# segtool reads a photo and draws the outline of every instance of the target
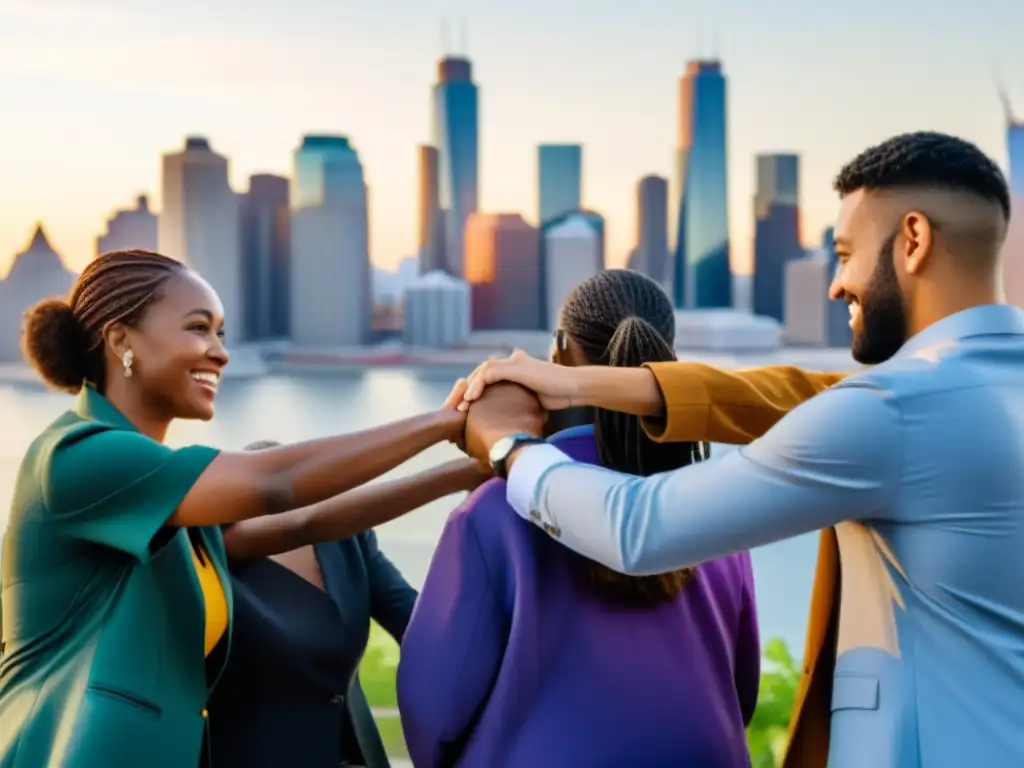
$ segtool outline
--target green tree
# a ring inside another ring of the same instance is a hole
[[[747,736],[753,768],[774,768],[779,764],[785,747],[789,723],[795,700],[796,691],[800,676],[800,670],[784,641],[774,638],[765,646],[761,681],[757,707],[747,732]]]

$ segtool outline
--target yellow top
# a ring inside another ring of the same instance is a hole
[[[216,570],[208,556],[204,558],[206,563],[201,562],[193,547],[192,556],[205,605],[205,655],[208,656],[226,632],[228,624],[228,610],[225,592]]]

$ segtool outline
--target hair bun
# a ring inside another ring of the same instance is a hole
[[[67,392],[78,393],[87,375],[87,355],[85,333],[69,304],[65,300],[53,298],[40,301],[25,313],[21,336],[23,355],[48,385]]]

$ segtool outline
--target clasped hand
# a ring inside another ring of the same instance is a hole
[[[533,358],[518,350],[506,358],[484,361],[467,379],[458,381],[443,405],[445,410],[454,410],[462,416],[460,436],[453,440],[470,456],[483,464],[487,463],[490,449],[497,440],[517,432],[541,436],[547,411],[572,407],[579,389],[571,368]]]

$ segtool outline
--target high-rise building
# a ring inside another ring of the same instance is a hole
[[[799,345],[837,347],[850,347],[852,340],[852,331],[849,326],[848,304],[844,300],[832,301],[828,294],[834,276],[837,259],[834,250],[833,231],[830,226],[823,234],[821,247],[800,258],[789,260],[785,265],[785,285],[784,302],[785,336],[788,343]]]
[[[474,330],[538,330],[541,326],[541,277],[538,230],[525,221],[519,213],[490,214],[475,213],[468,219],[465,236],[466,246],[465,279],[471,286],[472,326]]]
[[[418,206],[419,221],[418,254],[420,274],[426,274],[439,270],[448,270],[444,247],[444,218],[439,201],[439,152],[434,146],[421,145],[418,150],[419,193]]]
[[[636,243],[628,268],[641,272],[662,285],[668,283],[668,180],[657,175],[648,175],[638,180],[636,192]]]
[[[462,277],[465,253],[464,234],[467,218],[478,210],[478,89],[472,78],[472,63],[465,57],[447,56],[438,63],[438,80],[434,87],[433,144],[438,149],[439,193],[439,207],[444,213],[444,245],[448,273]]]
[[[165,154],[162,159],[162,194],[163,206],[158,218],[158,250],[163,254],[188,264],[200,273],[218,293],[225,310],[225,330],[229,340],[238,339],[244,325],[244,303],[241,284],[239,197],[229,186],[229,164],[227,158],[214,152],[205,137],[191,136],[186,139],[184,148],[180,151]]]
[[[20,342],[23,314],[33,305],[42,299],[66,296],[74,284],[75,274],[66,267],[64,262],[49,243],[42,224],[37,225],[30,242],[24,251],[16,255],[5,280],[0,280],[0,362],[17,362],[22,359]]]
[[[582,146],[578,144],[543,144],[538,146],[538,174],[537,179],[539,203],[537,223],[540,226],[560,215],[580,209],[582,194]]]
[[[372,294],[368,228],[368,192],[359,155],[346,136],[311,135],[305,137],[294,155],[295,168],[291,190],[291,262],[290,327],[292,338],[299,345],[324,347],[355,346],[369,341],[372,315]]]
[[[154,251],[158,250],[158,217],[150,210],[147,195],[139,195],[136,199],[136,208],[118,210],[106,221],[106,231],[96,238],[96,256],[112,251],[134,249]]]
[[[701,60],[688,62],[685,75],[680,79],[678,139],[671,213],[675,222],[672,279],[672,293],[676,307],[704,308],[729,307],[733,304],[728,221],[728,191],[726,79],[719,61]]]
[[[289,337],[290,221],[289,198],[289,182],[287,178],[269,174],[257,174],[250,177],[248,190],[241,203],[243,288],[245,295],[245,335],[249,340]]]
[[[469,286],[462,280],[438,270],[421,276],[408,286],[405,292],[403,314],[403,343],[410,346],[448,348],[464,346],[468,342],[471,330],[471,306]]]
[[[752,309],[755,314],[773,318],[782,323],[784,319],[784,297],[787,261],[803,257],[804,251],[800,241],[799,191],[799,157],[795,154],[763,154],[756,158],[756,190],[753,203],[755,228],[754,245],[754,267],[752,291]]]
[[[573,212],[554,219],[541,230],[542,243],[543,327],[554,331],[560,308],[571,292],[584,281],[603,269],[603,234],[586,215],[580,212]]]
[[[557,252],[553,256],[548,253],[549,233],[561,229],[562,225],[571,221],[587,226],[592,233],[593,256],[588,265],[588,276],[605,268],[606,256],[605,219],[601,214],[590,210],[575,210],[564,213],[549,220],[540,227],[539,245],[540,251],[540,278],[539,289],[542,297],[539,327],[546,329],[552,328],[557,319],[557,310],[561,303],[560,298],[555,305],[555,312],[550,312],[550,305],[547,298],[550,293],[549,278],[557,277],[561,272],[553,262],[559,258]],[[557,294],[560,289],[555,287],[551,289]]]
[[[785,284],[784,330],[786,343],[793,345],[823,347],[829,345],[829,302],[824,295],[829,279],[829,269],[826,256],[821,252],[790,260],[783,264]]]
[[[1003,248],[1004,276],[1004,289],[1007,301],[1020,306],[1024,306],[1024,120],[1017,119],[1011,111],[1007,100],[1006,107],[1006,118],[1008,166],[1008,181],[1011,193],[1011,208],[1013,212],[1009,225],[1006,242]]]

